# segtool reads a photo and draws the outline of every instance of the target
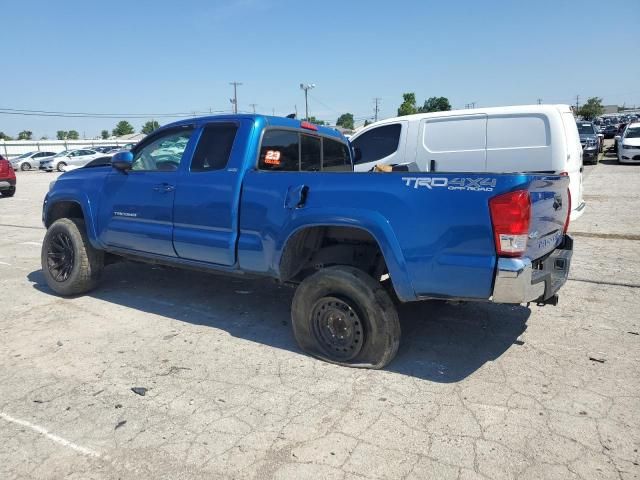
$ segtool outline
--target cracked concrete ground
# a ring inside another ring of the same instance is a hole
[[[392,478],[419,479],[640,479],[640,258],[640,167],[609,163],[586,169],[585,192],[588,203],[586,213],[570,227],[576,240],[572,277],[562,292],[559,306],[542,308],[485,304],[433,302],[405,305],[400,310],[404,338],[397,359],[384,371],[352,370],[317,361],[299,352],[290,330],[289,307],[293,291],[268,281],[243,280],[130,263],[108,267],[101,287],[87,296],[70,299],[57,298],[46,288],[39,266],[41,200],[54,174],[18,171],[18,192],[13,199],[0,199],[0,290],[3,298],[0,333],[0,478],[89,479],[135,478],[334,479]],[[132,392],[131,387],[148,387],[145,397]]]

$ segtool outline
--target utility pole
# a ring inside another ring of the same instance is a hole
[[[256,112],[256,108],[257,104],[253,103],[250,103],[252,104],[248,104],[252,107],[254,115]]]
[[[577,115],[579,108],[579,97],[581,96],[577,95],[576,96],[576,115]]]
[[[275,108],[272,108],[272,116],[275,116]]]
[[[242,85],[242,83],[240,82],[235,81],[228,84],[233,85],[234,89],[234,95],[233,99],[230,99],[230,101],[233,105],[233,110],[236,115],[238,112],[237,91],[237,87]]]
[[[542,104],[542,99],[540,98],[537,99],[537,104],[540,105]]]
[[[305,109],[306,115],[304,119],[308,121],[309,117],[308,104],[308,90],[315,88],[315,84],[306,84],[301,83],[300,85],[300,89],[304,90],[305,96]]]
[[[374,100],[375,104],[374,113],[374,122],[377,122],[378,118],[379,108],[379,103],[381,100],[381,98],[379,97],[375,97]]]

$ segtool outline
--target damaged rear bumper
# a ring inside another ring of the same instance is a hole
[[[547,301],[553,298],[567,280],[573,251],[573,239],[565,234],[564,243],[542,260],[532,261],[528,258],[499,258],[493,292],[491,300],[497,303],[509,303],[518,304],[531,302],[548,303]]]

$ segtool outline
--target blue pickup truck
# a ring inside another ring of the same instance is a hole
[[[394,303],[433,299],[453,299],[507,303],[556,304],[557,292],[567,279],[572,253],[572,240],[566,233],[570,208],[569,177],[528,174],[422,173],[395,171],[388,173],[354,173],[352,166],[352,149],[346,139],[335,130],[292,119],[252,115],[232,115],[192,119],[170,124],[152,133],[129,152],[118,152],[107,165],[97,162],[61,175],[51,186],[43,204],[43,221],[47,229],[41,256],[43,273],[50,288],[59,295],[79,295],[96,287],[103,268],[116,260],[129,259],[228,274],[259,275],[297,286],[291,309],[294,335],[302,350],[316,357],[343,365],[382,369],[397,352],[401,330]]]

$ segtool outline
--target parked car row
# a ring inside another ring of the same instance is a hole
[[[110,156],[124,148],[116,145],[102,145],[89,148],[66,150],[58,153],[50,151],[31,151],[9,160],[11,167],[15,170],[27,171],[36,168],[42,170],[51,171],[55,170],[64,171],[67,166],[81,167],[93,159],[103,156]]]

